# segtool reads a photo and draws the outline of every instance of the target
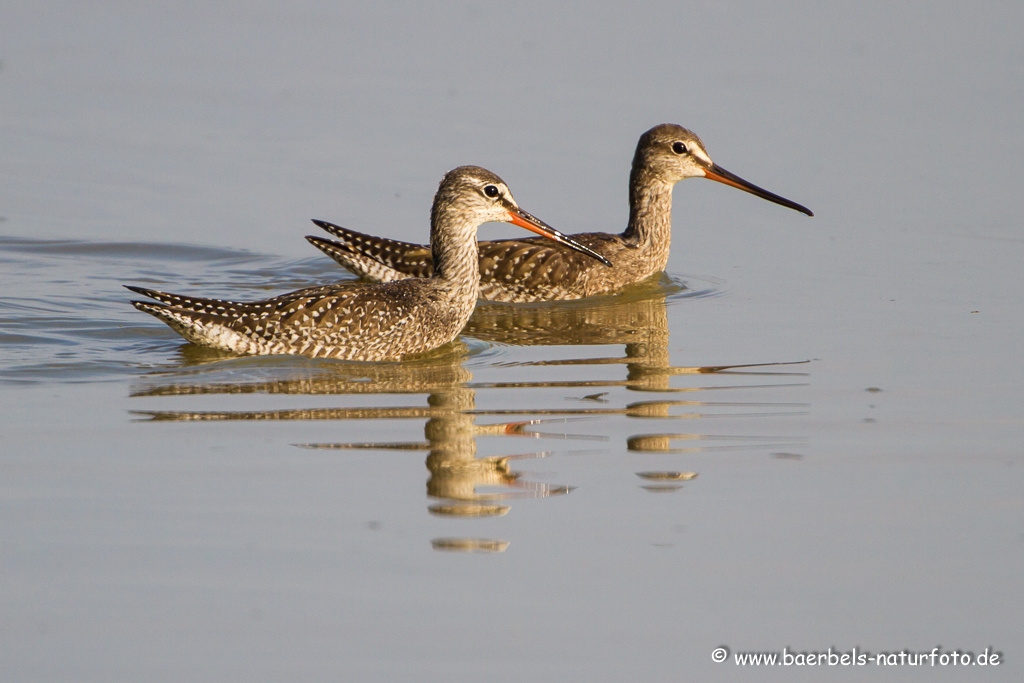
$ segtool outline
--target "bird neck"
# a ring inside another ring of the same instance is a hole
[[[630,210],[628,227],[622,235],[625,240],[650,253],[651,257],[661,261],[660,269],[667,263],[671,239],[671,216],[672,194],[674,183],[669,183],[655,177],[642,168],[633,168],[630,179]]]
[[[478,226],[469,222],[450,217],[441,216],[432,224],[431,247],[433,261],[434,277],[444,281],[452,287],[457,298],[475,302],[479,292],[479,259],[476,232]]]

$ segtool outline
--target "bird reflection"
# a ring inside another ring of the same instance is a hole
[[[447,501],[430,507],[430,513],[443,516],[499,516],[508,513],[509,507],[495,502],[522,497],[545,497],[568,493],[572,487],[525,481],[521,473],[511,470],[510,460],[543,457],[548,453],[537,453],[477,458],[477,436],[540,436],[525,429],[540,422],[536,420],[488,425],[476,425],[474,412],[476,391],[459,384],[445,389],[434,391],[427,397],[431,412],[424,426],[425,443],[347,443],[301,444],[305,448],[326,449],[427,450],[426,466],[430,474],[427,484],[427,492],[430,497]]]
[[[770,375],[779,376],[778,366],[801,364],[807,361],[680,367],[671,365],[669,347],[668,304],[671,300],[716,296],[714,288],[692,289],[664,273],[627,288],[617,295],[577,301],[527,305],[508,305],[480,302],[462,334],[485,341],[523,346],[584,345],[624,345],[623,356],[517,362],[504,366],[571,366],[626,365],[626,376],[622,381],[568,382],[507,382],[488,385],[495,387],[560,386],[624,386],[627,390],[661,392],[702,391],[708,388],[673,388],[669,382],[672,376],[723,373],[752,375],[771,367]],[[582,397],[588,400],[603,401],[603,393]]]
[[[348,450],[359,449],[425,451],[428,474],[427,496],[442,501],[427,508],[434,515],[456,517],[504,516],[511,508],[504,502],[516,498],[539,498],[567,494],[573,487],[530,481],[512,467],[513,461],[547,456],[545,452],[485,457],[477,457],[477,436],[525,437],[596,438],[590,435],[546,434],[534,429],[545,420],[526,420],[484,425],[476,424],[475,389],[471,387],[472,374],[463,366],[470,349],[458,342],[450,348],[412,362],[363,364],[327,362],[308,375],[237,384],[224,374],[232,375],[238,370],[194,359],[188,374],[209,373],[208,381],[140,386],[131,391],[134,397],[157,397],[219,394],[338,395],[427,394],[425,406],[347,407],[233,411],[132,411],[138,416],[155,421],[322,420],[424,419],[425,442],[362,442],[295,444],[302,448]],[[481,546],[470,539],[448,539],[439,549],[471,548],[475,551],[502,549],[508,544],[497,540]],[[280,370],[261,364],[252,368]],[[312,370],[306,362],[296,370]]]
[[[430,514],[449,517],[504,516],[514,499],[551,497],[571,492],[572,486],[534,481],[513,467],[516,462],[548,455],[543,452],[479,457],[477,437],[603,439],[592,434],[544,433],[552,421],[620,416],[629,419],[673,421],[703,418],[770,418],[807,413],[806,403],[681,399],[680,393],[710,393],[725,399],[738,390],[765,390],[773,398],[778,390],[804,385],[803,374],[791,362],[701,366],[673,366],[670,361],[668,305],[679,298],[716,295],[713,289],[693,290],[663,275],[612,296],[580,301],[520,305],[480,303],[462,336],[496,345],[567,347],[540,361],[487,359],[486,374],[501,381],[475,379],[468,367],[481,363],[481,345],[459,340],[421,357],[402,362],[356,363],[288,358],[236,358],[192,346],[183,347],[178,368],[149,375],[131,390],[138,399],[211,395],[261,394],[265,395],[350,396],[354,405],[240,410],[135,410],[135,416],[152,421],[423,419],[424,442],[356,442],[296,444],[304,448],[425,451]],[[800,447],[803,439],[792,437],[658,431],[629,436],[625,447],[633,452],[671,453]],[[498,391],[505,399],[498,405],[515,406],[515,395],[528,388],[578,388],[573,407],[545,405],[522,408],[476,408],[478,393]],[[505,549],[507,541],[441,538],[443,549]],[[616,387],[631,391],[664,393],[671,396],[616,405]],[[579,373],[598,367],[624,366],[622,375],[598,379],[578,378]],[[574,347],[623,346],[622,354],[584,357]],[[409,395],[410,405],[373,406],[372,396]],[[645,483],[647,490],[676,490],[679,483]],[[575,367],[573,379],[558,379],[558,367]],[[530,368],[542,368],[543,378],[529,380]],[[483,417],[511,420],[478,425]],[[501,354],[500,346],[491,346],[482,353]],[[686,376],[707,378],[698,382],[677,380]]]

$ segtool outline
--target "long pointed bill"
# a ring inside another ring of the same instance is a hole
[[[803,213],[809,216],[814,216],[808,208],[777,195],[757,186],[722,168],[716,164],[712,164],[709,168],[705,168],[705,177],[712,180],[737,188],[774,203]]]
[[[612,267],[612,263],[601,255],[551,227],[530,214],[518,208],[508,208],[511,223],[563,244],[579,252],[598,260],[606,266]]]

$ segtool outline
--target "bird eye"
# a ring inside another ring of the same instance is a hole
[[[488,185],[483,188],[484,193],[487,197],[494,198],[499,197],[500,192],[496,185]]]
[[[673,152],[680,155],[689,153],[685,143],[677,141],[672,144],[672,148]]]

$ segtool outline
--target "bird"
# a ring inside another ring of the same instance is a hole
[[[432,204],[429,260],[432,265],[430,276],[367,284],[353,281],[307,288],[259,301],[244,302],[176,295],[134,286],[126,288],[155,301],[131,301],[138,310],[154,315],[190,342],[242,355],[296,354],[312,358],[330,358],[357,361],[398,360],[408,355],[426,352],[453,340],[466,324],[477,302],[480,283],[476,231],[485,222],[509,222],[561,243],[607,265],[608,260],[519,208],[505,182],[491,171],[475,166],[462,166],[448,172],[441,181]]]
[[[669,258],[671,235],[671,202],[674,183],[687,178],[702,177],[731,186],[813,217],[809,209],[748,182],[712,162],[701,139],[691,131],[676,124],[660,124],[640,136],[632,164],[629,185],[629,222],[622,234],[595,232],[575,234],[571,237],[614,263],[614,269],[597,266],[594,260],[557,244],[534,238],[482,241],[479,245],[481,285],[479,294],[484,300],[517,303],[576,299],[611,293],[663,271]],[[337,239],[309,236],[305,237],[311,244],[362,278],[381,283],[412,277],[428,277],[431,271],[431,250],[425,246],[360,233],[320,220],[312,221]]]

